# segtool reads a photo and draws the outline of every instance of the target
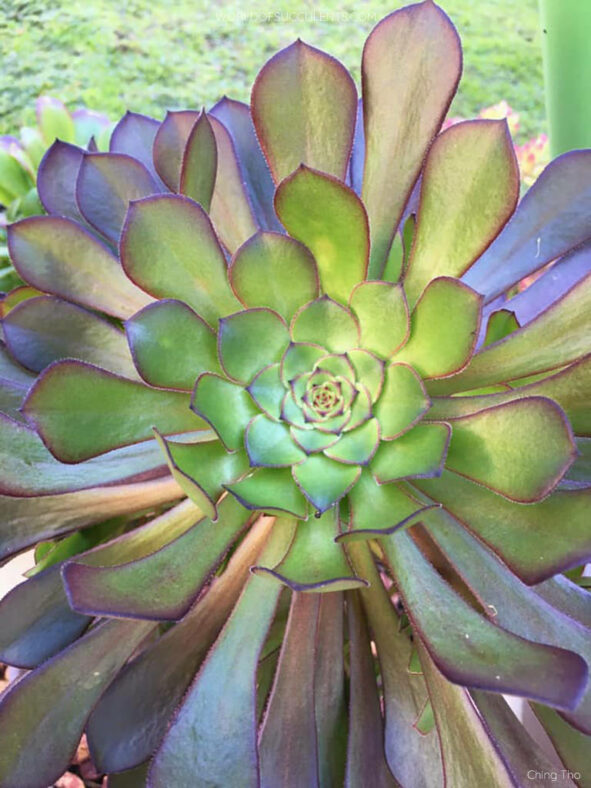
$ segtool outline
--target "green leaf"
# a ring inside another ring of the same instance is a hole
[[[380,485],[397,480],[412,477],[439,477],[442,472],[452,431],[448,423],[419,424],[392,442],[382,442],[375,456],[371,462],[371,470]]]
[[[43,292],[54,294],[116,317],[124,319],[154,300],[128,280],[116,258],[101,242],[74,221],[56,216],[37,216],[22,220],[8,227],[7,234],[10,257],[17,271],[27,282]]]
[[[233,451],[243,447],[243,438],[246,427],[251,418],[257,414],[257,409],[245,389],[216,374],[210,373],[204,373],[198,378],[193,394],[191,405],[191,409],[211,425],[228,451]]]
[[[247,384],[265,367],[280,360],[289,344],[289,332],[286,324],[279,314],[269,309],[261,307],[245,310],[220,319],[218,335],[218,351],[221,364],[227,375],[237,381]]]
[[[173,192],[178,192],[184,151],[191,133],[199,117],[199,113],[191,110],[185,111],[168,111],[164,120],[159,126],[153,142],[153,159],[157,173],[169,189]]]
[[[137,374],[123,333],[110,322],[87,310],[53,296],[40,296],[27,299],[11,309],[2,322],[2,328],[6,345],[14,358],[29,369],[39,373],[54,361],[66,358],[75,358],[95,364],[122,376],[137,379]]]
[[[504,338],[517,330],[520,326],[516,316],[513,311],[506,309],[500,309],[489,314],[483,346],[486,347]]]
[[[519,170],[506,120],[477,120],[455,124],[437,137],[429,151],[423,171],[416,232],[404,284],[410,304],[414,304],[422,291],[433,278],[444,276],[460,277],[490,244],[499,233],[514,211],[519,195]]]
[[[292,439],[289,428],[286,424],[272,421],[262,414],[258,414],[250,422],[245,433],[245,445],[251,467],[288,467],[303,461],[307,455],[298,448]]]
[[[564,764],[570,771],[585,774],[589,763],[589,736],[581,733],[567,724],[556,711],[540,704],[531,704],[531,708],[543,727]]]
[[[233,253],[254,234],[260,229],[252,207],[251,200],[233,139],[225,125],[210,113],[209,119],[215,138],[218,154],[216,180],[209,213],[212,221],[225,247]]]
[[[367,351],[359,349],[349,350],[347,355],[354,367],[357,379],[362,383],[370,395],[372,403],[376,401],[381,392],[384,379],[384,362],[379,359],[375,356]]]
[[[297,170],[280,184],[276,192],[275,205],[278,216],[290,235],[307,246],[316,260],[322,289],[328,296],[346,304],[353,288],[366,276],[369,253],[369,230],[367,217],[362,202],[352,190],[339,180],[301,165]]]
[[[423,378],[434,378],[454,375],[468,364],[476,345],[481,317],[481,296],[458,280],[446,277],[440,277],[430,282],[420,298],[411,316],[410,336],[407,343],[395,356],[395,360],[410,363]]]
[[[528,503],[542,499],[556,486],[576,456],[576,449],[569,424],[562,410],[551,400],[540,397],[531,397],[491,408],[452,421],[452,436],[445,466],[514,501]]]
[[[205,112],[201,112],[191,130],[184,149],[180,171],[179,192],[189,197],[201,205],[205,211],[209,211],[216,178],[217,164],[217,150],[215,136],[208,118]]]
[[[463,391],[499,382],[503,382],[559,367],[583,357],[589,352],[588,336],[591,332],[591,273],[572,288],[560,299],[528,324],[501,340],[477,353],[468,366],[453,380],[442,382],[433,387],[433,393],[447,393],[451,391]]]
[[[23,407],[27,419],[33,424],[52,453],[63,462],[80,462],[113,449],[142,441],[151,437],[152,426],[156,425],[165,434],[186,432],[203,428],[203,424],[191,413],[188,396],[184,393],[152,389],[144,385],[112,374],[94,366],[73,360],[57,362],[44,371],[30,391]]]
[[[246,307],[264,306],[274,310],[288,322],[299,307],[317,297],[319,288],[318,272],[314,258],[307,248],[290,237],[273,232],[261,232],[256,234],[240,247],[233,258],[229,272],[231,285],[236,295]]]
[[[441,480],[416,480],[412,484],[443,505],[483,542],[499,555],[511,570],[528,584],[539,583],[560,572],[585,562],[591,548],[591,536],[589,529],[588,509],[591,499],[591,490],[557,491],[541,502],[525,506],[516,504],[449,471],[444,471]]]
[[[427,560],[407,532],[398,532],[381,540],[388,561],[392,567],[395,580],[413,624],[438,668],[446,678],[456,684],[509,694],[530,697],[563,709],[575,708],[587,682],[587,666],[582,658],[568,650],[531,642],[515,635],[485,619],[464,600],[441,576]]]
[[[151,766],[149,781],[154,788],[193,783],[197,774],[202,782],[213,784],[247,785],[257,783],[258,771],[256,698],[255,688],[258,659],[276,610],[280,587],[263,577],[251,576],[248,581],[224,628],[206,658],[163,739]],[[289,546],[290,530],[275,523],[259,560],[279,561]],[[223,720],[223,736],[218,726],[211,726],[212,719]]]
[[[247,477],[235,483],[225,485],[226,489],[244,506],[250,510],[258,510],[272,513],[289,514],[297,518],[306,519],[308,515],[308,504],[296,485],[289,469],[285,468],[274,469],[266,468],[259,468]]]
[[[355,318],[348,309],[327,296],[323,296],[300,309],[294,316],[291,326],[292,340],[297,343],[320,343],[332,353],[341,353],[358,346],[359,342],[359,327]]]
[[[219,372],[220,368],[217,356],[216,337],[208,325],[189,307],[181,301],[163,300],[149,305],[126,321],[125,328],[135,363],[143,379],[148,383],[155,386],[191,391],[198,376],[205,371]]]
[[[216,503],[223,491],[224,483],[233,481],[248,471],[249,467],[248,459],[243,449],[230,453],[217,441],[198,443],[179,443],[167,440],[155,430],[156,437],[168,463],[172,476],[187,495],[200,509],[204,514],[214,520],[218,519]]]
[[[354,575],[343,547],[335,543],[334,539],[338,533],[337,513],[336,508],[318,518],[313,518],[297,524],[294,538],[287,554],[279,563],[271,567],[259,565],[251,570],[257,574],[269,575],[295,591],[321,593],[357,588],[367,585],[365,581]],[[282,525],[280,520],[275,527]]]
[[[385,381],[383,390],[375,406],[375,414],[381,424],[381,440],[393,440],[415,425],[430,407],[430,401],[426,393],[422,382],[416,373],[410,366],[396,362],[387,366],[385,370]]]
[[[252,90],[251,111],[258,138],[276,183],[291,173],[302,163],[321,170],[344,180],[352,146],[357,106],[357,94],[354,82],[345,68],[336,59],[298,40],[272,57],[259,73]]]
[[[342,498],[356,482],[362,469],[354,465],[344,465],[321,455],[310,456],[302,463],[292,468],[293,476],[299,488],[319,513],[325,512]]]
[[[350,530],[344,532],[337,537],[337,541],[346,543],[373,538],[382,534],[392,533],[400,528],[407,527],[415,522],[417,518],[429,508],[413,498],[400,486],[393,484],[380,485],[368,469],[363,469],[361,476],[349,494],[348,499],[350,514]]]
[[[371,418],[362,425],[351,431],[344,434],[336,444],[323,450],[326,457],[342,463],[353,465],[367,465],[378,448],[380,439],[378,419]]]
[[[152,623],[132,621],[109,621],[98,626],[67,649],[12,685],[2,698],[0,728],[3,744],[0,756],[0,780],[5,785],[23,786],[53,784],[67,768],[80,739],[88,716],[93,706],[127,660],[153,627]],[[32,759],[21,757],[25,751],[35,751],[40,757]]]
[[[255,377],[247,388],[248,392],[258,407],[271,419],[279,420],[281,415],[281,407],[286,391],[281,381],[280,374],[280,364],[276,363],[263,368]]]
[[[351,296],[350,306],[359,321],[361,332],[361,344],[365,349],[385,358],[392,356],[406,341],[410,331],[408,306],[402,285],[376,281],[374,282],[363,282],[356,287]]]
[[[210,325],[215,326],[219,317],[237,310],[241,306],[231,291],[227,278],[226,263],[209,218],[200,206],[188,198],[178,195],[159,195],[132,203],[129,208],[120,243],[120,252],[123,268],[130,278],[157,298],[177,298],[188,304]]]
[[[290,429],[291,435],[296,444],[299,446],[308,454],[319,452],[335,444],[339,439],[338,435],[330,433],[322,433],[315,429],[305,430],[292,426]]]
[[[58,138],[62,141],[69,143],[75,142],[75,129],[73,119],[63,102],[56,98],[49,96],[39,96],[36,105],[36,112],[38,125],[46,145],[50,145]]]
[[[365,45],[362,64],[364,122],[366,146],[362,197],[368,211],[372,232],[372,250],[370,277],[377,278],[381,276],[396,228],[432,141],[439,129],[456,89],[461,71],[461,45],[454,27],[443,11],[432,2],[409,6],[389,15],[374,28]],[[419,116],[415,111],[415,107],[422,107]],[[392,111],[394,101],[397,111]]]
[[[192,504],[192,510],[178,512],[192,522],[180,536],[176,535],[153,552],[134,560],[110,566],[90,565],[84,563],[84,555],[68,562],[61,572],[71,606],[74,610],[90,615],[101,615],[162,620],[178,620],[188,611],[217,564],[241,531],[250,515],[229,495],[218,505],[218,519],[215,523],[201,516],[199,509]],[[172,520],[175,515],[175,509],[160,516]]]
[[[309,343],[291,343],[284,355],[281,362],[281,379],[285,387],[289,387],[289,384],[298,376],[305,373],[311,372],[315,363],[326,355],[326,351],[322,346]]]

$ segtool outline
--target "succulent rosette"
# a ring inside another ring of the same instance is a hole
[[[333,58],[299,41],[270,59],[255,81],[250,107],[225,98],[209,112],[170,112],[162,122],[129,112],[115,127],[107,154],[56,141],[41,162],[37,187],[47,215],[24,219],[8,229],[11,258],[23,279],[43,294],[12,306],[3,321],[2,559],[37,544],[35,569],[0,604],[0,660],[31,671],[6,692],[0,705],[0,785],[42,787],[59,777],[85,730],[98,770],[109,774],[109,786],[419,786],[529,785],[528,769],[551,770],[552,764],[511,712],[502,694],[529,698],[566,768],[582,772],[591,723],[589,604],[577,569],[591,556],[589,520],[589,300],[591,151],[570,152],[548,166],[517,208],[519,173],[505,121],[479,119],[439,132],[461,73],[461,51],[455,28],[431,0],[393,13],[375,27],[364,49],[362,103],[349,73]],[[515,284],[553,262],[530,287],[511,298]]]

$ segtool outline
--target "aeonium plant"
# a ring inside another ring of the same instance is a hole
[[[542,774],[565,768],[566,782],[584,784],[591,724],[589,606],[578,568],[589,558],[589,299],[591,151],[572,152],[551,163],[517,208],[518,169],[505,121],[475,120],[438,133],[461,74],[458,34],[442,10],[429,0],[394,12],[375,27],[364,48],[361,104],[353,81],[337,60],[299,41],[276,55],[259,72],[250,107],[225,98],[209,112],[171,112],[163,122],[128,113],[114,129],[108,153],[92,153],[58,141],[39,167],[38,189],[48,215],[22,220],[8,230],[11,258],[23,279],[43,294],[12,307],[3,321],[2,519],[0,547],[4,559],[36,544],[36,567],[0,604],[0,660],[30,671],[6,691],[0,706],[0,785],[27,788],[47,786],[63,772],[84,731],[97,768],[113,786],[459,786],[543,785]],[[508,706],[506,694],[528,699],[556,749],[550,756],[530,737]],[[554,262],[529,288],[508,299],[516,283]]]

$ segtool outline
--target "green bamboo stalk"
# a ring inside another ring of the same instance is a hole
[[[569,150],[591,147],[591,0],[539,0],[541,16],[547,115],[549,122],[551,152],[554,157]]]

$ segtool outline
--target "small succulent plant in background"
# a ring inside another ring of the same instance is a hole
[[[330,56],[299,41],[274,56],[258,74],[249,107],[226,98],[208,112],[170,112],[162,123],[130,112],[116,125],[106,154],[56,141],[39,166],[38,191],[47,215],[23,219],[9,228],[9,250],[20,277],[41,293],[10,307],[3,321],[0,559],[36,545],[36,567],[0,604],[0,660],[31,671],[6,691],[0,704],[0,784],[12,788],[43,788],[64,772],[84,730],[96,765],[113,786],[402,786],[406,788],[542,785],[532,774],[557,768],[515,718],[503,695],[527,697],[562,762],[583,786],[591,723],[589,597],[577,578],[590,553],[590,151],[571,152],[550,164],[518,206],[519,173],[505,121],[478,119],[439,132],[461,74],[461,50],[456,31],[442,9],[428,1],[396,11],[377,25],[364,47],[361,102],[348,72]],[[517,283],[554,262],[529,288],[507,299]]]
[[[48,96],[40,96],[36,103],[37,127],[22,127],[18,135],[0,135],[0,207],[2,211],[0,215],[0,291],[5,291],[21,283],[9,262],[6,246],[6,224],[28,216],[41,213],[43,209],[39,201],[35,184],[38,167],[47,149],[56,139],[87,148],[89,141],[93,149],[107,150],[111,125],[109,120],[104,114],[83,108],[70,113],[59,99]]]

